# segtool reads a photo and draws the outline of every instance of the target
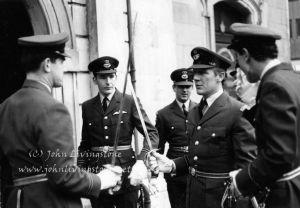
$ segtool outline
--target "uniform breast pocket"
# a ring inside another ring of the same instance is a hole
[[[212,156],[217,156],[221,155],[225,152],[227,152],[228,147],[227,143],[227,139],[226,132],[225,128],[212,128],[207,132],[208,134],[208,140],[207,140],[209,143],[209,154]]]
[[[89,120],[88,119],[87,124],[88,129],[92,130],[93,129],[98,129],[101,125],[101,124],[100,120]]]
[[[129,123],[131,123],[130,118],[130,116],[125,110],[122,114],[121,122],[119,123],[121,123],[121,127]],[[114,113],[111,118],[111,124],[115,126],[118,124],[119,114],[120,113]]]

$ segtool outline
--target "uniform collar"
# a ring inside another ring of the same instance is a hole
[[[272,59],[264,68],[261,74],[260,79],[262,79],[262,78],[266,73],[268,71],[275,66],[280,64],[281,62],[277,59]]]
[[[47,88],[47,89],[51,94],[51,88],[46,84],[40,81],[36,81],[38,82]]]
[[[221,95],[223,92],[223,88],[220,88],[217,92],[211,95],[207,98],[206,99],[208,107],[210,107],[219,96],[221,96]]]
[[[99,93],[100,97],[100,100],[101,104],[104,98],[105,97],[107,97],[109,103],[112,99],[112,98],[114,95],[116,91],[116,89],[114,89],[113,93],[112,93],[107,96],[101,95],[103,94]]]
[[[189,110],[190,100],[189,98],[185,103],[184,103],[181,102],[176,99],[176,101],[177,103],[180,108],[181,109],[182,109],[182,105],[185,104],[186,110],[188,111]]]

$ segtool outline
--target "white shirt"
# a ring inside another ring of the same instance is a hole
[[[115,92],[115,88],[112,94],[111,92],[111,94],[107,96],[103,96],[103,95],[99,93],[100,95],[100,99],[101,105],[103,102],[104,97],[107,97],[108,101],[107,99],[107,106],[109,106],[111,100]]]
[[[265,74],[265,73],[275,66],[279,65],[281,63],[278,59],[274,59],[270,61],[264,68],[261,74],[260,79],[262,79],[262,78]]]
[[[206,99],[208,107],[210,107],[219,96],[223,93],[223,89],[221,87],[218,91],[207,98]]]
[[[187,113],[189,111],[189,107],[190,101],[189,99],[184,103],[181,102],[176,99],[176,101],[182,111],[183,111],[182,105],[185,104],[186,109]]]
[[[206,97],[207,107],[204,108],[203,113],[204,115],[206,112],[209,108],[220,95],[221,97],[221,95],[223,92],[223,88],[220,88],[217,92],[211,95],[207,98]]]

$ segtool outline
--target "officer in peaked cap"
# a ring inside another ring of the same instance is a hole
[[[265,199],[264,204],[265,207],[279,208],[287,208],[300,207],[300,160],[299,156],[300,148],[300,95],[299,91],[300,87],[300,76],[293,69],[290,63],[281,62],[278,58],[278,50],[276,44],[276,40],[280,40],[281,36],[268,28],[256,25],[239,23],[235,23],[230,26],[233,37],[231,45],[229,46],[236,58],[241,69],[246,75],[249,82],[254,83],[260,80],[256,99],[255,130],[257,143],[260,150],[256,160],[251,163],[245,168],[239,171],[235,171],[231,173],[234,183],[235,193],[239,193],[245,196],[252,196],[258,194],[260,198]]]
[[[66,53],[65,52],[65,44],[69,39],[69,37],[67,33],[57,33],[59,34],[49,35],[39,35],[24,37],[22,37],[18,39],[18,44],[22,50],[23,51],[23,55],[27,54],[31,55],[36,54],[46,54],[46,53],[50,54],[52,53],[64,58],[66,57],[70,58],[70,56]]]
[[[93,61],[88,65],[88,69],[92,72],[93,72],[94,75],[99,74],[104,74],[115,73],[118,71],[116,70],[119,64],[119,62],[116,58],[108,56],[104,56],[99,58]]]
[[[194,74],[194,81],[197,93],[202,96],[201,102],[189,111],[187,124],[189,140],[188,154],[178,158],[171,160],[157,153],[153,155],[158,161],[158,168],[166,172],[170,172],[179,176],[189,173],[187,184],[187,207],[192,208],[200,207],[207,208],[220,208],[225,188],[224,184],[229,177],[229,172],[238,168],[246,167],[250,161],[254,160],[256,153],[256,146],[254,136],[254,130],[252,126],[242,115],[240,108],[244,105],[223,91],[222,82],[225,76],[225,70],[232,64],[227,59],[206,48],[201,47],[197,47],[192,50],[191,55],[194,61],[192,67]],[[168,125],[165,129],[172,129]]]
[[[170,76],[171,79],[174,83],[176,85],[190,86],[193,85],[193,71],[189,69],[182,68],[173,71]]]
[[[20,207],[29,208],[33,207],[58,208],[67,206],[78,207],[82,207],[80,197],[98,197],[100,190],[114,187],[121,178],[122,171],[120,167],[113,167],[103,170],[98,174],[89,173],[79,169],[75,164],[75,159],[71,156],[74,150],[74,144],[71,118],[66,106],[61,103],[52,97],[51,92],[52,88],[62,86],[63,70],[63,62],[68,55],[64,52],[64,48],[65,44],[68,40],[68,35],[64,33],[51,35],[41,35],[19,38],[18,43],[22,50],[22,61],[24,65],[26,73],[26,79],[22,88],[8,98],[1,104],[0,111],[0,161],[6,159],[12,171],[13,187],[7,202],[7,207]],[[58,156],[49,159],[45,153],[53,153],[58,151],[58,155],[66,155],[62,157]],[[30,170],[26,169],[28,166]]]
[[[172,87],[175,94],[175,98],[174,101],[158,111],[156,117],[156,127],[158,131],[159,135],[159,153],[163,154],[165,149],[165,143],[168,142],[169,144],[169,148],[167,154],[168,157],[172,159],[186,155],[187,155],[188,151],[188,119],[187,121],[188,114],[191,109],[197,105],[190,99],[191,93],[193,89],[193,71],[189,69],[182,68],[174,70],[171,74],[170,77],[173,82],[173,86]],[[186,188],[187,174],[177,177],[172,175],[166,172],[164,175],[167,183],[167,187],[170,203],[172,208],[179,207],[183,208],[186,207]]]
[[[91,200],[92,207],[95,208],[103,207],[104,208],[108,207],[137,208],[139,183],[143,179],[141,176],[147,177],[147,170],[143,161],[148,145],[144,139],[144,146],[141,152],[136,158],[133,150],[131,146],[133,130],[136,128],[140,133],[144,135],[143,127],[140,121],[135,103],[132,96],[125,94],[124,97],[120,91],[116,87],[117,77],[116,73],[119,62],[116,58],[108,56],[104,56],[94,60],[88,65],[88,69],[93,73],[93,81],[98,86],[99,94],[93,98],[86,101],[82,104],[82,116],[83,120],[82,133],[82,139],[79,148],[79,157],[77,161],[79,166],[83,168],[88,168],[95,172],[102,169],[104,164],[110,164],[112,158],[115,134],[118,123],[118,116],[120,112],[120,105],[123,98],[123,105],[121,126],[119,134],[119,142],[117,148],[117,157],[116,164],[122,166],[124,171],[123,176],[123,181],[120,190],[116,188],[113,195],[108,194],[108,192],[101,192],[98,198]],[[150,121],[145,111],[139,103],[140,107],[153,148],[158,146],[158,135],[157,131]],[[99,158],[80,157],[90,151],[95,155],[103,155]]]
[[[191,52],[191,56],[193,59],[193,64],[191,67],[193,70],[198,71],[198,68],[201,72],[201,69],[218,68],[225,70],[231,66],[231,61],[224,57],[206,48],[202,47],[195,47]]]
[[[230,30],[231,32],[234,36],[231,43],[228,47],[230,49],[238,49],[242,47],[240,46],[255,47],[256,44],[257,45],[274,46],[276,41],[277,40],[281,39],[281,36],[277,33],[273,31],[268,28],[257,25],[249,24],[237,23],[235,23],[231,25]]]
[[[214,68],[218,68],[218,71],[223,71],[225,76],[224,77],[222,82],[223,86],[223,89],[231,96],[235,98],[237,98],[237,96],[235,90],[235,82],[234,84],[235,77],[231,76],[232,73],[236,72],[235,68],[233,71],[227,70],[229,67],[233,68],[233,63],[225,57],[210,50],[203,47],[196,47],[191,51],[191,55],[194,61],[193,60],[193,65],[190,67],[194,70],[195,74],[197,71],[198,73],[205,72],[205,69]]]

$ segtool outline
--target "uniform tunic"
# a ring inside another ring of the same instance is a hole
[[[190,133],[189,152],[187,156],[175,159],[176,171],[177,175],[186,174],[190,168],[194,168],[195,170],[210,173],[227,173],[230,171],[244,167],[255,158],[256,152],[256,148],[254,134],[254,130],[252,126],[242,115],[241,107],[244,105],[228,95],[224,91],[213,103],[208,109],[202,118],[200,118],[200,110],[198,105],[189,112],[189,124],[188,128]],[[221,205],[221,200],[225,189],[224,182],[225,179],[216,179],[197,177],[189,175],[187,190],[188,195],[187,200],[188,207],[219,208]]]
[[[181,157],[187,154],[188,149],[185,151],[174,150],[173,147],[184,147],[188,146],[188,128],[187,130],[188,121],[182,110],[179,106],[175,99],[175,101],[158,111],[156,119],[156,127],[158,131],[160,140],[159,141],[159,153],[164,153],[165,143],[168,142],[169,144],[169,149],[167,153],[167,157],[171,159]],[[171,174],[164,174],[168,186],[168,190],[170,202],[172,207],[185,207],[186,187],[187,175],[183,176],[175,177],[171,176]],[[189,110],[191,110],[197,103],[190,101]]]
[[[53,98],[48,90],[45,86],[38,82],[30,80],[26,80],[22,88],[2,103],[0,109],[0,160],[6,157],[12,170],[12,178],[15,179],[26,177],[43,173],[47,174],[48,181],[36,183],[24,186],[21,201],[21,207],[26,208],[39,208],[82,207],[80,197],[98,197],[100,190],[100,178],[93,174],[81,171],[75,164],[75,156],[72,125],[71,118],[67,109],[64,105]],[[9,196],[7,207],[16,207],[17,197],[17,188],[13,188]]]
[[[78,166],[89,169],[93,172],[97,172],[101,169],[102,165],[111,163],[111,152],[107,152],[103,151],[97,152],[90,150],[94,147],[113,146],[115,136],[122,94],[117,90],[116,90],[108,106],[107,110],[103,112],[100,101],[99,95],[87,101],[82,104],[82,116],[83,120],[82,135],[82,140],[79,147],[79,151]],[[142,125],[140,121],[136,107],[132,96],[126,94],[124,98],[124,105],[119,136],[118,146],[131,145],[133,132],[135,127],[143,135]],[[134,151],[131,148],[126,150],[120,150],[117,155],[116,164],[121,166],[124,170],[122,188],[117,194],[125,193],[131,190],[137,190],[138,187],[131,186],[127,177],[131,171],[131,167],[135,164],[136,160]],[[156,128],[151,123],[140,103],[139,103],[145,123],[153,148],[157,148],[158,144],[158,134]],[[144,138],[144,147],[137,159],[144,159],[145,154],[149,147]]]
[[[299,91],[300,87],[300,75],[294,72],[290,64],[282,63],[270,69],[263,77],[260,84],[257,96],[257,113],[255,119],[256,136],[259,150],[257,159],[252,162],[249,166],[241,171],[236,178],[238,189],[245,195],[252,195],[257,194],[258,190],[262,190],[266,187],[270,187],[271,191],[266,201],[266,207],[279,208],[291,208],[300,207],[300,176],[287,181],[277,182],[284,174],[293,170],[300,166],[300,159],[299,155],[300,149],[300,95]]]

